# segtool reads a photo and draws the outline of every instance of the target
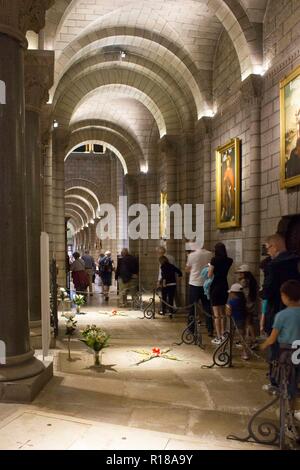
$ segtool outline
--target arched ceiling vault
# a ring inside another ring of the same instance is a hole
[[[56,53],[55,72],[55,83],[51,93],[53,116],[61,127],[72,131],[68,153],[77,145],[90,141],[103,142],[119,156],[125,172],[137,174],[145,163],[151,168],[156,168],[157,141],[166,134],[177,135],[192,131],[198,118],[212,113],[212,79],[215,53],[221,33],[226,30],[237,52],[242,80],[252,73],[260,73],[262,69],[262,23],[268,0],[147,0],[95,0],[87,2],[83,0],[57,0],[47,13],[44,33],[46,49],[54,49]],[[76,195],[84,198],[84,192]],[[125,51],[125,56],[121,57],[121,51]],[[81,212],[81,217],[85,220],[85,214]],[[86,199],[93,206],[92,200]]]
[[[68,87],[61,92],[59,87],[54,99],[54,116],[63,127],[67,127],[70,123],[72,116],[80,102],[82,103],[87,95],[95,90],[108,85],[119,85],[121,90],[125,96],[133,97],[145,106],[151,113],[157,124],[161,138],[165,133],[178,134],[182,131],[182,125],[180,117],[180,110],[171,93],[162,83],[156,82],[146,74],[146,70],[130,70],[122,64],[106,64],[106,68],[95,66],[81,72],[73,78]]]
[[[152,0],[150,7],[147,1],[131,1],[117,0],[113,3],[107,0],[96,1],[89,5],[79,0],[74,0],[68,7],[55,32],[54,46],[57,51],[62,51],[58,68],[64,66],[72,56],[76,52],[86,45],[98,39],[103,29],[111,30],[112,35],[120,34],[122,29],[132,28],[137,36],[140,29],[142,37],[146,37],[149,30],[151,40],[155,34],[162,34],[169,47],[171,41],[179,44],[183,55],[189,55],[198,68],[204,50],[208,58],[209,52],[213,55],[215,37],[211,37],[208,33],[217,32],[223,26],[227,31],[232,40],[240,60],[242,75],[250,74],[262,58],[257,56],[260,37],[247,15],[252,11],[251,6],[257,0],[216,0],[184,1],[180,0],[180,10],[174,7],[174,1],[162,0]],[[85,14],[78,22],[78,28],[72,33],[72,21],[85,10]],[[203,41],[204,36],[198,33],[206,33],[207,42]],[[265,8],[265,0],[262,0],[263,8]],[[94,16],[95,21],[91,23]]]

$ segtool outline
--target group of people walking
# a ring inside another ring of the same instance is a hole
[[[138,290],[138,282],[139,266],[138,259],[134,256],[130,254],[128,248],[123,248],[121,254],[118,258],[117,266],[116,268],[110,252],[101,253],[97,263],[87,250],[82,256],[77,252],[73,253],[73,261],[70,265],[74,287],[77,293],[87,296],[87,289],[89,289],[89,295],[93,296],[93,284],[97,274],[99,278],[99,285],[101,286],[105,301],[109,301],[109,293],[113,278],[113,273],[115,273],[115,278],[118,283],[120,300],[120,306],[127,307],[127,295],[135,296]]]

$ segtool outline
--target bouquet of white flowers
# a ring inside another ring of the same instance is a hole
[[[94,351],[95,361],[95,365],[100,365],[99,353],[104,348],[108,347],[108,343],[110,336],[103,330],[95,325],[87,325],[85,329],[81,332],[82,336],[81,341],[83,342]]]

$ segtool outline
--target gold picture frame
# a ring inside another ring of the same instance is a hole
[[[280,165],[280,177],[281,189],[287,188],[300,185],[300,66],[299,66],[283,80],[280,83],[280,118],[281,134]]]
[[[217,228],[224,229],[240,227],[240,203],[241,199],[240,172],[240,162],[241,154],[240,150],[241,142],[239,138],[235,138],[226,144],[217,148],[216,153],[216,222]]]

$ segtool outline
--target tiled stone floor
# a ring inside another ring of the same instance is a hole
[[[68,361],[64,331],[64,320],[60,320],[60,332],[56,350],[51,351],[54,356],[55,376],[31,405],[0,404],[0,449],[215,449],[262,449],[258,445],[227,440],[226,436],[231,433],[245,435],[249,416],[271,398],[260,390],[265,380],[266,367],[263,360],[255,359],[246,364],[239,359],[239,351],[235,351],[234,368],[201,369],[201,365],[210,364],[212,349],[208,338],[204,337],[207,348],[203,350],[196,346],[176,346],[185,323],[183,318],[168,319],[160,316],[154,320],[142,320],[139,311],[126,311],[128,316],[113,317],[109,315],[117,303],[114,294],[107,306],[101,296],[95,294],[93,298],[82,310],[86,314],[77,316],[79,329],[92,322],[103,327],[111,336],[110,347],[105,350],[102,357],[102,366],[98,369],[93,368],[93,356],[83,343],[76,338],[72,340],[72,362]],[[141,349],[150,350],[154,347],[170,348],[179,360],[175,361],[159,358],[137,366],[136,362],[141,358],[132,350]],[[274,409],[268,417],[276,420]]]

